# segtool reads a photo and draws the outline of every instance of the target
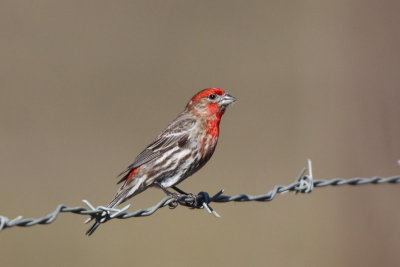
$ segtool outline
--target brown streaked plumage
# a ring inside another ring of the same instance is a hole
[[[228,106],[237,100],[221,89],[217,88],[209,88],[201,91],[191,98],[185,108],[150,145],[145,148],[119,176],[122,176],[119,183],[124,182],[108,206],[112,208],[124,202],[134,196],[145,190],[151,186],[156,186],[162,189],[165,193],[172,194],[166,189],[178,184],[204,166],[213,154],[219,137],[219,126],[221,118]],[[101,223],[97,220],[85,234],[91,235]]]

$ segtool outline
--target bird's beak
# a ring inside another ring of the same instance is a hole
[[[225,93],[220,101],[220,105],[223,106],[227,106],[231,104],[236,101],[237,101],[237,99],[231,95],[227,93]]]

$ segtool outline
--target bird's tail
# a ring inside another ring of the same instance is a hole
[[[143,181],[143,178],[142,180],[138,179],[132,179],[134,180],[130,180],[123,185],[118,191],[114,197],[110,202],[107,207],[109,208],[113,208],[132,197],[137,194],[143,191],[144,189],[141,185]],[[104,218],[96,218],[96,220],[91,227],[87,230],[86,235],[90,236],[91,235],[92,235],[102,222],[103,222]],[[105,212],[101,215],[105,215],[106,211],[103,211]],[[88,222],[95,217],[92,217]]]
[[[99,227],[102,222],[102,220],[105,220],[104,217],[102,218],[96,218],[96,220],[91,227],[87,230],[86,235],[90,236],[91,235],[93,234],[95,230]],[[106,207],[111,208],[115,206],[111,206],[112,202],[110,202],[110,204]],[[96,217],[92,217],[87,221],[85,223],[89,222]],[[101,214],[104,216],[106,215],[107,211],[105,211]],[[113,201],[115,199],[114,197]]]
[[[107,207],[110,208],[112,208],[116,206],[121,202],[123,201],[123,196],[121,193],[122,190],[119,190],[113,199],[108,205]],[[86,235],[90,236],[91,235],[93,234],[95,230],[99,227],[102,222],[102,218],[96,218],[96,220],[91,227],[87,230]],[[108,211],[105,211],[101,214],[105,216],[107,212]],[[92,220],[95,217],[92,217],[88,222]]]
[[[96,220],[92,226],[87,230],[86,235],[88,235],[89,236],[93,234],[96,229],[97,229],[100,224],[100,221]]]

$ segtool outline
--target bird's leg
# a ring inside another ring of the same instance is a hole
[[[175,186],[171,186],[171,188],[178,192],[178,193],[186,195],[190,195],[189,194]]]
[[[170,208],[176,208],[179,202],[179,200],[181,197],[182,196],[176,193],[169,192],[167,188],[161,185],[161,183],[157,182],[153,183],[159,188],[164,191],[165,195],[166,194],[174,199],[174,201],[169,204]]]
[[[173,186],[171,187],[179,193],[180,194],[170,192],[167,188],[161,185],[161,183],[157,182],[155,182],[155,185],[164,191],[168,196],[172,197],[175,201],[171,203],[170,202],[170,207],[173,208],[177,207],[178,204],[180,204],[194,208],[197,207],[197,196],[191,193],[187,193],[180,189],[175,186]],[[188,197],[189,197],[193,199],[192,203],[188,203],[184,201],[183,200]]]
[[[162,190],[163,190],[163,192],[169,196],[170,196],[177,200],[179,195],[175,193],[173,193],[169,191],[168,190],[166,187],[163,186],[158,182],[153,183],[159,188]]]

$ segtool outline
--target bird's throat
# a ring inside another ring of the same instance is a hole
[[[220,106],[216,103],[208,105],[207,109],[206,124],[206,132],[214,138],[218,138],[219,134],[219,126],[221,118],[225,111],[225,107]]]
[[[207,121],[206,132],[214,138],[218,138],[219,134],[219,126],[222,114],[218,114],[217,112],[217,114]]]

